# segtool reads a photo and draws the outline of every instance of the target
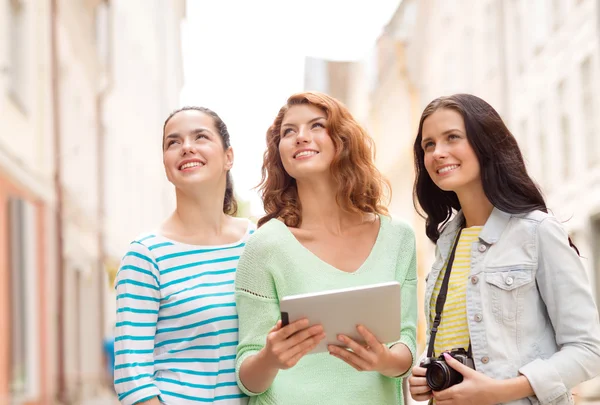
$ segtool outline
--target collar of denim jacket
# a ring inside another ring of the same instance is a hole
[[[490,216],[486,222],[479,236],[479,238],[488,244],[495,244],[500,238],[512,216],[511,214],[502,211],[495,207],[494,207]]]
[[[496,243],[506,227],[512,215],[494,207],[479,236],[479,238],[489,245]],[[443,229],[438,242],[439,245],[444,247],[452,243],[460,227],[464,220],[464,215],[460,209]]]

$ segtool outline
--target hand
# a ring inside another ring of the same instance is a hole
[[[265,346],[260,353],[263,356],[266,363],[278,369],[288,369],[296,365],[301,358],[315,348],[320,341],[325,337],[322,326],[318,325],[310,326],[308,319],[301,319],[285,326],[281,328],[281,320],[277,322],[276,326],[268,333]]]
[[[464,365],[446,353],[444,353],[445,360],[448,365],[458,372],[463,375],[463,381],[445,390],[433,393],[437,405],[493,405],[503,401],[496,401],[499,384],[499,382],[483,374]]]
[[[412,398],[416,401],[428,401],[433,397],[433,393],[427,384],[425,376],[426,372],[426,369],[420,366],[417,366],[413,368],[411,377],[408,380],[410,393]]]
[[[395,356],[386,345],[380,343],[377,339],[368,329],[361,325],[356,328],[366,342],[366,346],[358,343],[347,336],[343,335],[338,335],[338,340],[346,346],[345,348],[333,345],[327,346],[330,354],[340,359],[359,371],[376,371],[389,377],[394,377],[399,374]]]

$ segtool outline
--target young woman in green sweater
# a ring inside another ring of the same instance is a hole
[[[373,163],[372,140],[340,102],[324,94],[311,92],[292,95],[281,109],[267,133],[267,149],[264,156],[261,189],[266,214],[259,222],[259,229],[249,241],[239,263],[236,275],[236,299],[239,317],[239,343],[235,368],[239,386],[250,397],[250,404],[403,404],[401,380],[410,370],[415,358],[415,341],[417,310],[416,293],[417,286],[415,240],[413,230],[405,222],[390,218],[381,201],[387,185]],[[401,340],[391,345],[382,344],[363,326],[356,326],[368,345],[361,345],[344,336],[338,336],[342,347],[329,346],[329,353],[307,354],[325,337],[322,327],[301,319],[282,328],[278,298],[289,295],[379,283],[396,280],[402,285],[402,315]]]

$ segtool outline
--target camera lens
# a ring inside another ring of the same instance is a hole
[[[440,391],[449,387],[450,377],[449,372],[449,368],[445,362],[434,362],[428,367],[426,374],[426,380],[429,387],[434,391]]]

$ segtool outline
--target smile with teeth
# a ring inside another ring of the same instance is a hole
[[[319,153],[320,152],[314,151],[304,151],[297,153],[294,157],[295,159],[303,157],[315,155]]]
[[[200,166],[204,166],[204,164],[200,162],[190,162],[185,164],[181,166],[180,166],[179,170],[183,170],[194,167]]]
[[[452,166],[447,166],[442,168],[438,170],[437,171],[438,174],[444,174],[456,169],[460,166],[458,165],[450,165]]]

